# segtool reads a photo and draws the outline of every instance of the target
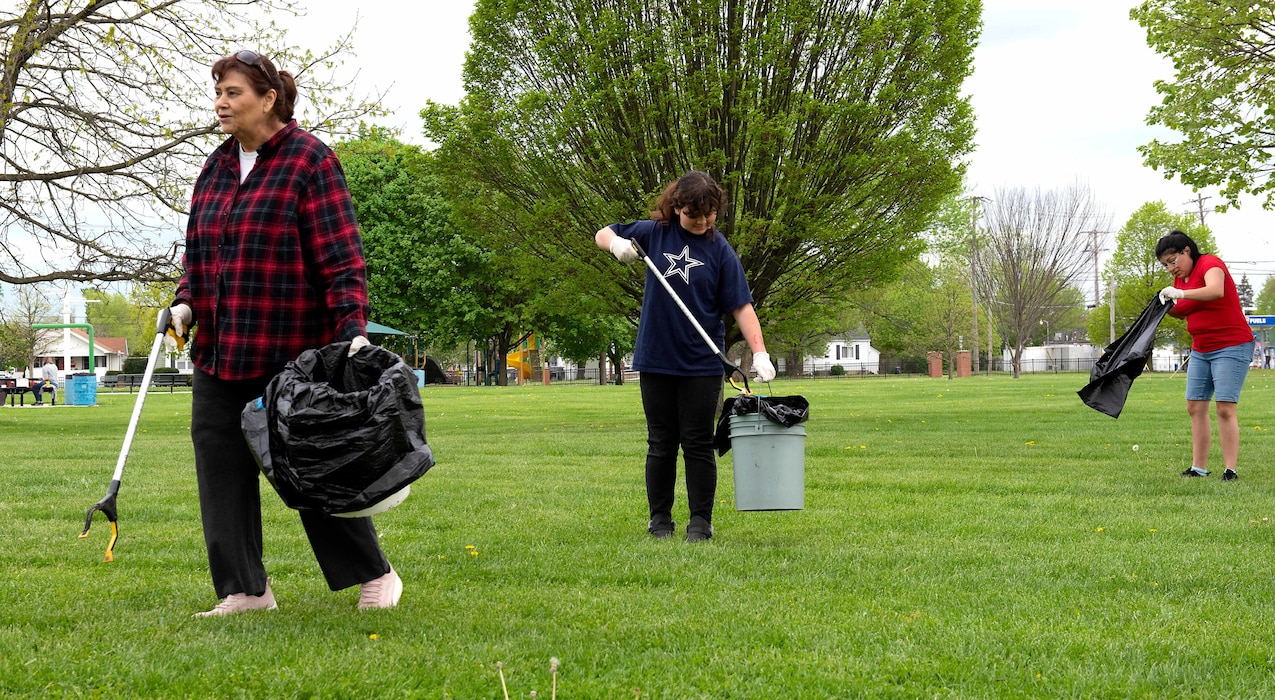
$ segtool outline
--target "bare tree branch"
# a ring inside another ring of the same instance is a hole
[[[250,46],[271,56],[279,67],[296,75],[299,91],[298,118],[307,128],[330,135],[353,133],[361,119],[381,112],[377,102],[351,98],[350,84],[337,82],[331,74],[341,58],[351,53],[351,33],[319,53],[288,46],[286,33],[268,19],[276,13],[294,17],[299,11],[292,0],[236,0],[212,2],[193,0],[23,0],[0,10],[0,224],[0,281],[21,285],[49,280],[100,281],[171,279],[178,269],[183,234],[181,221],[192,184],[206,156],[222,138],[212,116],[210,64],[240,46]]]

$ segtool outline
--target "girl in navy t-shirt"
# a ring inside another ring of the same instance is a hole
[[[694,542],[710,539],[717,477],[713,446],[714,417],[723,377],[723,365],[648,268],[633,367],[641,373],[640,387],[648,428],[648,451],[645,470],[650,519],[647,530],[658,539],[672,536],[675,526],[672,516],[678,447],[682,450],[685,465],[690,521],[687,527],[687,541]],[[720,348],[724,345],[725,331],[724,314],[731,313],[754,355],[753,363],[761,382],[771,381],[776,373],[766,349],[743,269],[737,255],[715,227],[716,216],[725,206],[725,192],[708,174],[693,170],[665,187],[649,220],[606,226],[594,235],[598,247],[611,251],[622,263],[639,258],[631,242],[638,242],[698,322]]]

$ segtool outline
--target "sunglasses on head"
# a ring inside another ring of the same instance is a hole
[[[278,74],[266,62],[262,56],[251,50],[242,50],[233,55],[237,60],[244,64],[256,67],[262,71],[272,85],[280,85],[280,80]]]

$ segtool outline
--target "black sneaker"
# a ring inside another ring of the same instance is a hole
[[[658,514],[650,519],[648,526],[648,532],[654,537],[658,539],[665,539],[671,537],[674,533],[676,525],[669,515],[665,514]]]
[[[692,516],[690,522],[687,527],[687,542],[692,543],[705,541],[711,538],[713,533],[713,529],[711,525],[707,520],[700,516]]]
[[[1222,476],[1222,481],[1230,481],[1238,479],[1238,475],[1236,471],[1232,469],[1226,469]]]
[[[1180,476],[1187,477],[1202,477],[1207,476],[1209,472],[1207,470],[1202,472],[1198,471],[1193,467],[1186,469]]]

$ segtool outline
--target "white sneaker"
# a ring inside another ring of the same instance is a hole
[[[272,610],[277,609],[277,604],[268,583],[266,590],[262,595],[258,596],[241,593],[232,594],[226,597],[212,609],[208,611],[196,613],[195,617],[223,616],[253,610]]]
[[[403,584],[401,579],[392,568],[388,573],[362,584],[358,608],[360,610],[391,608],[398,604],[403,590]]]

